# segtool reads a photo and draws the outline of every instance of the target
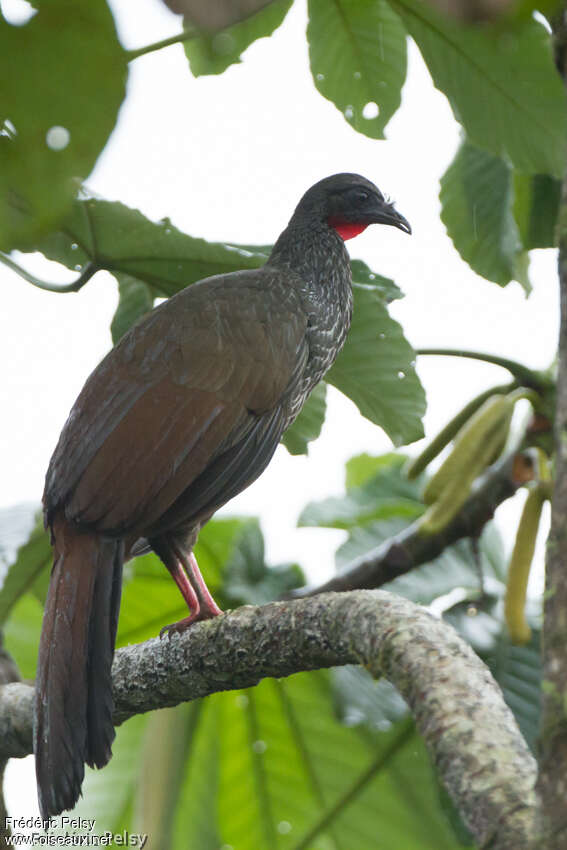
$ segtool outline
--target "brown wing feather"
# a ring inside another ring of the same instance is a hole
[[[259,447],[263,431],[272,442],[277,429],[257,425],[271,418],[297,369],[306,360],[306,317],[296,299],[279,285],[276,272],[262,269],[237,275],[213,277],[176,295],[132,329],[91,375],[72,411],[51,462],[46,482],[45,500],[47,519],[63,503],[68,517],[89,526],[121,534],[144,529],[154,524],[219,455],[245,442],[248,434],[255,430]],[[206,490],[218,501],[218,487],[210,475]],[[240,480],[248,473],[244,467],[233,479]],[[243,450],[244,464],[250,464],[249,451]]]

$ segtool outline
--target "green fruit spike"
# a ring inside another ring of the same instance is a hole
[[[508,433],[510,419],[516,399],[513,393],[508,395],[494,395],[487,399],[459,432],[456,438],[451,452],[427,484],[423,494],[423,499],[426,504],[432,504],[441,498],[447,490],[460,491],[465,481],[471,482],[490,461],[502,440]],[[486,452],[488,441],[491,446],[491,454]],[[467,486],[465,498],[469,495]]]
[[[476,443],[476,452],[466,457],[467,464],[456,469],[437,499],[429,508],[420,520],[420,529],[423,534],[431,535],[439,532],[447,526],[456,515],[469,497],[473,482],[488,465],[505,440],[509,423],[506,416],[496,423],[489,433],[483,433],[482,440]]]
[[[425,447],[419,455],[410,461],[406,469],[407,476],[411,481],[421,474],[431,461],[435,459],[484,403],[493,396],[506,394],[516,387],[512,382],[508,384],[496,386],[486,390],[468,402],[443,428]]]
[[[543,504],[546,497],[546,486],[539,485],[530,489],[523,508],[509,565],[505,598],[505,618],[511,642],[520,645],[528,642],[531,635],[531,630],[525,618],[525,608],[528,580],[534,553]]]

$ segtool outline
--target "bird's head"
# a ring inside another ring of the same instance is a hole
[[[304,195],[298,205],[295,215],[312,217],[325,222],[336,230],[344,240],[360,234],[368,225],[376,223],[392,225],[411,235],[411,228],[407,220],[395,209],[393,205],[372,182],[357,174],[341,173],[326,178],[313,185]]]

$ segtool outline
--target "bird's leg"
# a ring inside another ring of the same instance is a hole
[[[188,555],[181,549],[173,543],[165,546],[160,545],[154,548],[173,578],[186,602],[191,613],[189,617],[164,627],[160,631],[160,637],[175,632],[182,632],[195,622],[217,616],[223,611],[218,607],[208,589],[198,567],[196,559],[192,551]]]
[[[211,594],[202,576],[193,552],[191,551],[184,561],[184,566],[193,589],[198,598],[200,608],[199,615],[199,619],[208,619],[217,616],[223,612],[216,603]]]
[[[176,558],[164,563],[178,587],[191,613],[189,617],[184,618],[176,623],[164,626],[160,631],[160,639],[166,634],[170,635],[172,631],[182,631],[196,621],[200,612],[200,605],[199,600],[180,561]]]

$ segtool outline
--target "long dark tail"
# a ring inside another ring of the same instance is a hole
[[[53,521],[54,547],[54,562],[44,615],[39,652],[35,702],[34,747],[40,810],[44,818],[74,807],[80,795],[85,763],[100,768],[111,758],[111,747],[115,734],[112,718],[113,705],[111,683],[111,667],[116,635],[122,580],[123,546],[120,541],[104,539],[94,533],[77,531],[61,516]]]

